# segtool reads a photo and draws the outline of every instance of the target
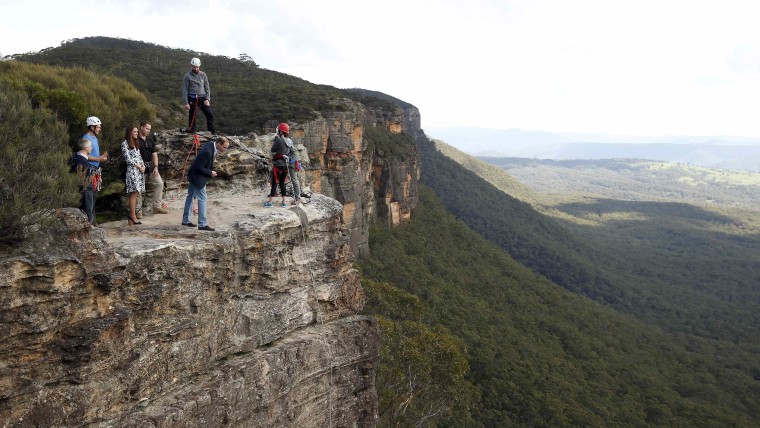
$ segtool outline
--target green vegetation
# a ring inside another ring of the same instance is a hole
[[[403,160],[409,158],[415,151],[415,142],[409,134],[405,133],[393,133],[382,127],[376,126],[374,127],[366,127],[364,130],[364,137],[367,142],[367,152],[375,152],[387,159],[398,159]]]
[[[348,99],[360,100],[366,97],[325,85],[317,85],[296,77],[258,67],[250,57],[231,58],[165,47],[138,41],[100,37],[92,37],[69,41],[58,47],[14,57],[24,61],[72,67],[79,66],[102,75],[112,75],[128,80],[141,90],[156,107],[160,126],[166,128],[187,126],[187,117],[180,99],[182,78],[189,69],[189,60],[197,55],[202,61],[201,69],[207,73],[210,82],[212,104],[217,120],[217,128],[227,134],[243,134],[260,130],[270,122],[305,122],[318,117],[323,112],[345,111],[351,108]],[[393,104],[380,103],[387,107]]]
[[[706,205],[718,205],[739,208],[760,208],[760,173],[743,171],[707,168],[662,162],[622,159],[590,160],[554,160],[482,157],[481,159],[504,170],[537,192],[544,194],[564,194],[594,196],[633,201],[675,201]],[[552,201],[545,196],[541,196],[543,200]]]
[[[120,148],[127,125],[138,124],[141,119],[153,120],[155,115],[145,96],[127,81],[111,76],[103,76],[81,68],[67,68],[14,61],[2,61],[0,65],[0,79],[17,92],[22,92],[31,105],[32,110],[24,109],[20,116],[45,114],[51,118],[42,124],[38,118],[16,119],[22,122],[26,120],[38,123],[34,126],[42,129],[33,132],[26,128],[26,135],[14,129],[12,137],[30,149],[18,150],[17,146],[6,146],[3,138],[4,149],[14,151],[5,160],[15,164],[14,172],[22,171],[26,174],[36,171],[35,180],[45,175],[39,171],[50,171],[51,180],[63,180],[60,185],[66,189],[57,197],[36,200],[28,206],[29,210],[72,205],[70,190],[76,192],[76,186],[71,187],[59,172],[68,168],[68,158],[76,149],[77,142],[86,131],[85,119],[94,114],[104,122],[99,136],[101,152],[108,151],[110,156],[108,162],[103,164],[104,188],[100,193],[100,200],[113,193],[117,194],[123,192],[122,176],[125,166]],[[11,186],[8,198],[19,200],[26,199],[27,190],[20,186]],[[58,159],[43,162],[32,154],[39,153],[57,153]],[[7,215],[15,218],[28,212],[24,210],[10,210]],[[60,134],[53,124],[62,124],[65,133]],[[14,121],[4,121],[2,126],[12,128]],[[48,194],[52,184],[44,186],[43,194]],[[43,144],[44,150],[39,151],[37,144]]]
[[[644,162],[594,161],[593,167],[580,162],[560,164],[563,172],[543,161],[509,160],[536,178],[530,185],[542,191],[568,193],[550,196],[532,192],[511,177],[438,143],[417,141],[423,164],[419,204],[411,222],[396,229],[373,227],[370,242],[372,257],[361,266],[368,295],[367,312],[378,315],[383,333],[378,379],[382,426],[619,426],[754,426],[760,422],[760,288],[760,225],[757,215],[757,176]],[[211,81],[213,104],[220,129],[231,134],[260,130],[272,121],[300,122],[354,107],[348,100],[362,101],[368,109],[403,108],[398,100],[372,91],[335,89],[258,67],[251,57],[235,59],[167,48],[129,40],[90,37],[0,63],[0,131],[3,166],[0,171],[0,240],[8,244],[18,237],[26,214],[44,208],[76,204],[76,186],[66,167],[72,144],[84,133],[84,117],[95,114],[103,120],[102,147],[115,155],[106,167],[107,181],[118,182],[120,145],[126,125],[157,114],[156,126],[183,127],[187,119],[179,101],[179,87],[190,57],[200,56]],[[400,160],[412,155],[412,137],[369,126],[365,133],[369,149]]]
[[[33,64],[16,61],[2,61],[0,65],[0,76],[20,87],[24,88],[35,107],[40,106],[51,109],[68,128],[68,138],[61,142],[68,142],[72,151],[76,150],[76,143],[86,131],[85,119],[93,115],[99,117],[103,123],[102,130],[99,136],[101,143],[101,151],[106,150],[113,155],[120,151],[120,145],[123,140],[126,126],[139,123],[141,119],[153,120],[155,114],[144,95],[128,82],[111,76],[104,76],[79,68],[67,68]]]
[[[13,244],[23,236],[23,227],[40,221],[39,217],[29,216],[34,212],[47,209],[78,204],[77,180],[75,175],[68,173],[68,161],[72,153],[66,144],[66,127],[50,109],[33,101],[22,86],[0,74],[0,151],[0,223],[0,246]]]
[[[519,200],[530,204],[535,207],[540,206],[534,191],[529,188],[518,180],[503,171],[500,167],[481,161],[439,140],[432,140],[435,144],[436,149],[441,152],[444,156],[453,160],[468,170],[474,173],[505,193]]]
[[[424,165],[422,180],[434,188],[446,207],[484,237],[500,246],[521,262],[568,289],[585,295],[668,330],[739,343],[753,352],[760,340],[755,333],[760,326],[760,275],[754,268],[760,261],[760,225],[753,215],[736,210],[729,212],[672,202],[639,202],[567,196],[554,202],[546,211],[549,215],[529,209],[468,171],[451,159],[445,158],[430,143],[420,144]],[[631,168],[618,161],[618,169]]]
[[[465,415],[477,396],[476,388],[464,379],[468,366],[461,341],[440,325],[432,328],[422,322],[423,306],[418,298],[387,283],[380,283],[367,279],[362,283],[369,297],[365,310],[368,314],[379,316],[381,332],[380,361],[377,374],[377,387],[379,398],[379,426],[424,426],[454,414]]]
[[[362,264],[363,278],[392,284],[419,298],[424,307],[422,321],[429,325],[441,324],[465,343],[470,367],[468,378],[478,388],[481,398],[469,417],[459,414],[437,424],[447,426],[756,426],[760,412],[760,368],[757,364],[759,352],[749,355],[746,350],[728,342],[710,340],[686,334],[668,332],[569,291],[532,272],[448,213],[432,191],[421,185],[419,205],[410,223],[394,229],[373,227],[370,244],[373,257]],[[395,303],[382,309],[416,307],[410,299],[391,298]],[[403,315],[411,310],[399,309]]]

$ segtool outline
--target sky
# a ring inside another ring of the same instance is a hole
[[[715,135],[760,137],[760,32],[758,25],[760,3],[755,0],[460,0],[309,1],[165,0],[38,1],[28,0],[4,4],[0,24],[0,56],[30,52],[60,45],[63,40],[93,36],[122,37],[171,47],[234,57],[246,52],[261,67],[294,75],[309,81],[344,88],[358,87],[384,92],[420,108],[423,128],[468,127],[651,136],[672,135]]]

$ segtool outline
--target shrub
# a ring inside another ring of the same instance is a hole
[[[40,210],[78,204],[77,178],[68,172],[68,161],[72,153],[67,144],[67,127],[57,119],[56,114],[44,107],[34,107],[30,98],[25,91],[6,79],[0,78],[0,208],[0,245],[8,245],[17,242],[20,237],[26,222],[32,222],[27,215]]]
[[[126,126],[136,124],[143,119],[151,121],[155,119],[154,109],[147,101],[146,97],[127,81],[107,74],[100,74],[78,67],[62,67],[28,63],[14,60],[0,62],[0,77],[6,80],[15,87],[23,88],[31,101],[33,108],[44,108],[54,112],[58,119],[65,124],[67,135],[61,141],[70,145],[70,150],[74,151],[78,140],[86,132],[85,119],[92,115],[99,117],[103,123],[102,130],[99,136],[101,153],[107,150],[111,156],[103,169],[104,185],[121,180],[120,176],[124,169],[120,148]]]

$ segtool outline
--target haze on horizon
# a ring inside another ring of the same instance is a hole
[[[120,37],[234,58],[246,52],[262,67],[301,77],[311,82],[345,88],[359,87],[383,92],[416,105],[421,110],[423,128],[466,127],[645,136],[676,135],[711,135],[760,137],[760,122],[756,118],[760,101],[760,35],[755,21],[760,4],[747,0],[644,0],[633,2],[618,0],[470,1],[400,1],[366,4],[342,0],[327,0],[322,2],[290,1],[104,0],[93,10],[91,2],[32,0],[5,5],[0,30],[0,55],[13,55],[57,46],[64,40],[94,36]]]

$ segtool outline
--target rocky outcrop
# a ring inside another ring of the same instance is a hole
[[[29,231],[24,246],[0,260],[0,427],[53,426],[189,427],[244,426],[374,426],[376,407],[374,372],[378,333],[375,319],[356,315],[363,305],[363,294],[340,218],[343,207],[333,199],[316,195],[310,204],[292,209],[265,209],[249,194],[218,187],[210,192],[209,219],[218,231],[206,233],[179,225],[181,207],[172,203],[170,215],[147,216],[140,227],[127,227],[125,222],[108,223],[102,228],[91,228],[78,209],[57,210],[52,223]]]
[[[304,169],[299,175],[300,183],[305,189],[334,198],[343,205],[342,216],[353,252],[361,259],[369,256],[368,237],[370,224],[375,218],[390,224],[399,224],[409,219],[417,200],[417,184],[420,173],[420,159],[412,141],[408,155],[404,158],[393,157],[381,150],[373,150],[365,132],[368,127],[380,127],[392,133],[407,133],[412,135],[420,131],[419,111],[413,106],[403,103],[391,112],[386,109],[368,109],[364,105],[345,100],[345,104],[353,107],[349,112],[325,112],[321,118],[304,124],[290,123],[291,136],[295,144],[302,149],[302,161]],[[260,136],[255,134],[231,137],[235,150],[228,156],[223,157],[222,176],[230,180],[221,183],[228,187],[262,188],[268,193],[266,180],[275,122],[268,133]],[[163,174],[170,191],[176,189],[188,160],[192,158],[192,136],[172,131],[158,133],[164,167]],[[210,134],[202,134],[202,143],[211,138]]]
[[[420,162],[413,141],[403,157],[381,150],[366,130],[377,127],[395,135],[419,133],[419,112],[411,105],[373,109],[351,102],[349,111],[326,113],[318,120],[290,126],[305,168],[300,175],[302,186],[313,193],[308,204],[286,209],[261,207],[269,191],[268,175],[272,134],[232,136],[230,149],[216,158],[218,177],[209,183],[209,221],[215,233],[179,226],[184,198],[185,171],[200,147],[212,137],[169,131],[159,133],[161,172],[167,185],[168,215],[148,215],[141,226],[127,227],[125,220],[91,228],[79,210],[62,208],[28,231],[23,245],[0,257],[0,427],[64,426],[127,427],[243,427],[286,426],[313,427],[374,426],[377,410],[374,378],[378,341],[377,320],[358,315],[365,300],[353,263],[355,255],[367,257],[369,224],[377,219],[395,225],[408,219],[416,204]]]

